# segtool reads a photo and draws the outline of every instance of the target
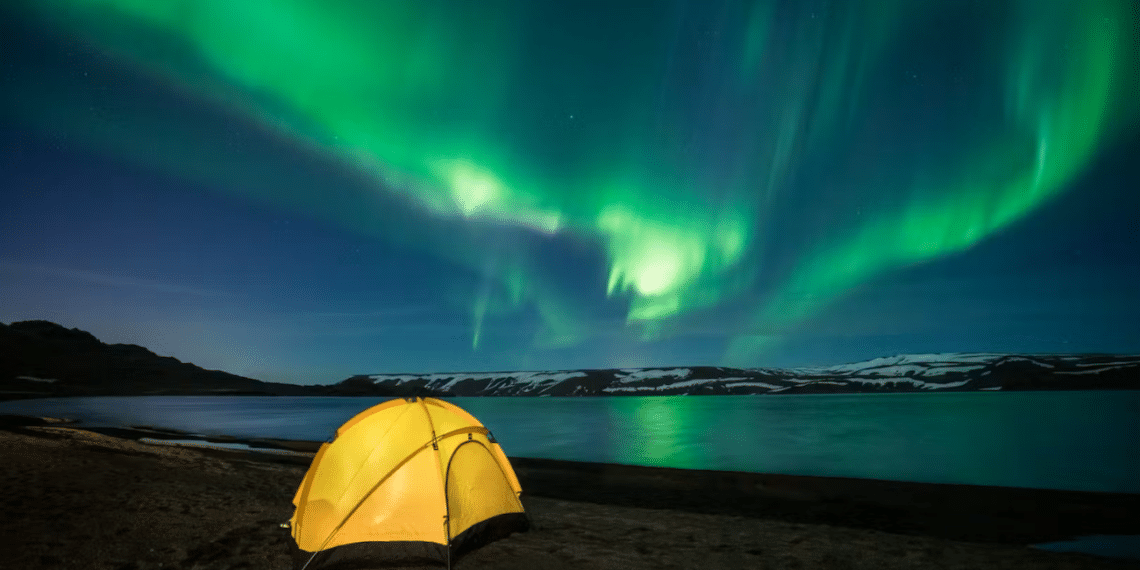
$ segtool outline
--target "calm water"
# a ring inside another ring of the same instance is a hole
[[[450,400],[474,414],[497,436],[507,455],[671,467],[1082,490],[1140,493],[1140,391],[1090,391],[1086,392],[985,392],[933,394],[550,398],[455,398]],[[151,425],[207,434],[325,440],[348,418],[384,399],[354,398],[221,397],[101,397],[0,402],[0,412],[77,418],[91,426]]]

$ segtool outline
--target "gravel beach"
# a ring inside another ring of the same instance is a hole
[[[1099,497],[1094,494],[1044,494],[1037,497],[1012,495],[1030,514],[1007,513],[1007,521],[972,531],[971,539],[947,538],[969,513],[970,492],[978,504],[994,504],[993,488],[939,490],[919,483],[893,487],[809,478],[730,474],[512,459],[523,484],[525,505],[535,528],[469,553],[453,566],[458,569],[611,568],[624,570],[677,568],[846,569],[940,568],[1075,569],[1140,568],[1140,562],[1111,560],[1082,554],[1044,552],[1011,542],[1026,537],[1044,538],[1058,523],[1007,529],[1053,512],[1067,513],[1079,525],[1108,524],[1119,533],[1133,525],[1137,496]],[[288,532],[279,525],[292,515],[291,499],[306,470],[308,454],[271,454],[154,444],[41,421],[8,421],[0,424],[0,475],[4,488],[0,534],[5,568],[79,568],[93,570],[291,568]],[[922,502],[908,510],[905,501]]]

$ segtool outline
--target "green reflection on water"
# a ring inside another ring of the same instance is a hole
[[[649,398],[616,398],[607,406],[612,433],[616,438],[611,449],[620,463],[692,468],[698,468],[704,464],[704,447],[684,435],[699,431],[707,424],[695,399],[684,396],[665,396]]]

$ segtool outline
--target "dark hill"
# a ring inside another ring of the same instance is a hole
[[[265,395],[304,392],[304,387],[285,384],[272,384],[216,370],[207,370],[171,357],[158,356],[144,347],[128,344],[105,344],[88,332],[77,329],[68,329],[52,322],[37,320],[0,325],[0,397],[14,398],[27,397],[112,395],[183,395],[238,394]]]
[[[349,382],[328,386],[310,386],[265,382],[217,370],[208,370],[172,357],[158,355],[143,347],[131,344],[105,344],[90,333],[74,328],[70,329],[49,321],[33,320],[0,325],[0,400],[10,399],[75,396],[140,395],[370,396],[374,397],[446,395],[432,390],[414,386],[376,387],[370,380],[359,385]]]

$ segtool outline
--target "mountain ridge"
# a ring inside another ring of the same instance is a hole
[[[357,375],[341,383],[355,385],[361,389],[370,384],[379,388],[412,387],[461,396],[592,396],[615,395],[711,395],[923,392],[936,391],[1125,389],[1140,389],[1140,355],[1036,355],[989,353],[942,353],[917,355],[899,355],[840,365],[786,369],[775,368],[677,367],[515,372]]]
[[[168,356],[160,356],[136,344],[105,344],[88,332],[41,320],[0,324],[0,399],[75,396],[127,395],[251,395],[400,397],[405,396],[522,396],[723,395],[938,392],[951,391],[1140,389],[1140,355],[1072,354],[939,353],[895,355],[839,365],[789,368],[735,368],[708,366],[530,371],[466,372],[355,375],[335,384],[309,386],[267,382],[215,370],[207,370]]]

